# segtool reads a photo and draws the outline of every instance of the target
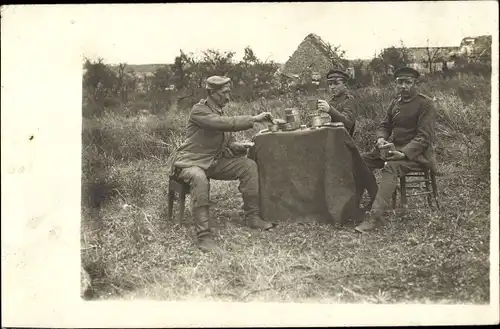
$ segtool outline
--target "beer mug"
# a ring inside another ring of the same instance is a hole
[[[318,99],[309,99],[307,102],[307,106],[308,110],[313,111],[317,111],[318,109]]]
[[[314,127],[318,127],[322,126],[323,122],[322,118],[320,117],[322,116],[313,116],[311,119],[311,126]]]
[[[396,149],[393,143],[387,143],[379,147],[380,153],[382,159],[385,159],[391,156],[392,155],[388,152],[391,151],[396,151]]]

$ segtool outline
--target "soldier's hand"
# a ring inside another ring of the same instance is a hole
[[[406,155],[403,153],[399,151],[390,151],[388,152],[390,156],[386,158],[386,160],[391,161],[393,161],[402,160],[406,158]]]
[[[328,113],[330,109],[330,105],[324,100],[318,100],[318,109],[319,111]]]
[[[236,144],[245,149],[246,149],[250,148],[254,146],[254,142],[240,142]]]
[[[273,118],[272,119],[272,114],[269,112],[263,112],[253,117],[256,122],[260,122],[267,121],[272,122]]]
[[[382,138],[378,138],[377,141],[376,146],[377,144],[377,148],[379,148],[384,145],[388,143],[385,139],[381,137]]]

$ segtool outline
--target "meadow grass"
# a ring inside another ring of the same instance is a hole
[[[413,302],[424,303],[489,303],[489,236],[490,228],[489,133],[490,117],[489,82],[478,76],[465,79],[437,80],[422,85],[423,92],[436,99],[438,110],[438,125],[436,147],[440,176],[438,180],[441,209],[432,211],[425,206],[424,200],[411,199],[411,205],[417,207],[404,214],[388,213],[389,226],[370,235],[359,235],[354,232],[352,223],[342,227],[313,223],[281,223],[274,231],[262,232],[250,230],[241,224],[242,200],[237,189],[238,182],[211,181],[211,214],[214,219],[216,240],[221,247],[219,252],[204,254],[195,247],[188,196],[186,216],[181,220],[169,221],[166,215],[166,194],[169,181],[164,166],[170,152],[183,140],[183,130],[190,109],[171,108],[165,115],[128,117],[112,114],[84,121],[83,132],[84,156],[82,186],[82,263],[92,279],[92,286],[86,297],[96,299],[123,298],[127,299],[142,298],[177,300],[275,301],[381,303]],[[355,140],[361,152],[372,147],[374,130],[392,96],[393,89],[373,87],[355,91],[362,107]],[[274,100],[229,104],[228,114],[256,113],[266,109],[283,118],[283,108],[303,105],[303,99],[284,98]],[[265,125],[237,134],[239,140],[248,140]]]

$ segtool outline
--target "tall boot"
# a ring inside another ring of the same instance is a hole
[[[383,217],[383,213],[379,211],[376,211],[372,210],[365,213],[365,218],[362,223],[355,227],[355,231],[359,232],[360,233],[367,233],[374,230],[379,227],[387,224],[387,221]]]
[[[210,226],[209,207],[207,206],[202,206],[193,209],[194,223],[196,231],[197,241],[197,245],[202,251],[207,252],[216,249],[217,246],[213,240]]]
[[[370,204],[370,208],[364,221],[354,229],[357,231],[363,233],[371,231],[378,227],[386,224],[387,222],[383,216],[391,201],[393,192],[394,192],[397,186],[397,168],[390,166],[385,166],[382,172],[382,177],[381,182],[378,188],[376,197]]]
[[[245,224],[249,227],[255,229],[268,230],[274,227],[275,225],[269,222],[262,220],[260,214],[259,197],[255,197],[243,196],[244,205],[243,206],[245,220]]]

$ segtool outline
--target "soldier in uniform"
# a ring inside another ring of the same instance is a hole
[[[331,93],[331,97],[329,101],[322,100],[318,100],[318,110],[329,114],[332,122],[342,122],[349,133],[352,136],[354,132],[357,115],[357,105],[353,96],[348,91],[346,84],[349,78],[349,76],[345,71],[333,69],[326,75],[328,87]]]
[[[207,79],[206,88],[209,96],[193,106],[186,129],[187,137],[183,144],[176,149],[169,160],[169,170],[190,185],[194,219],[199,248],[205,251],[213,250],[216,246],[212,238],[209,211],[209,178],[220,180],[239,180],[239,190],[242,194],[244,203],[243,207],[246,224],[251,228],[267,230],[275,225],[260,219],[260,207],[257,164],[252,160],[246,157],[247,147],[235,141],[231,133],[252,128],[256,122],[272,121],[270,112],[264,112],[257,115],[228,116],[224,114],[223,108],[230,100],[231,89],[230,84],[231,80],[227,77],[213,76]]]
[[[397,185],[399,173],[407,173],[413,171],[419,171],[426,167],[435,172],[436,166],[433,145],[435,134],[436,110],[432,100],[417,91],[417,80],[421,73],[409,67],[401,67],[394,74],[396,81],[398,95],[390,103],[386,116],[380,124],[376,136],[376,146],[372,152],[363,154],[363,159],[370,170],[382,168],[382,178],[373,204],[364,221],[355,230],[362,233],[370,231],[386,223],[382,215],[389,205]],[[387,143],[388,138],[394,145],[397,151],[389,151],[390,156],[382,160],[379,147]]]

